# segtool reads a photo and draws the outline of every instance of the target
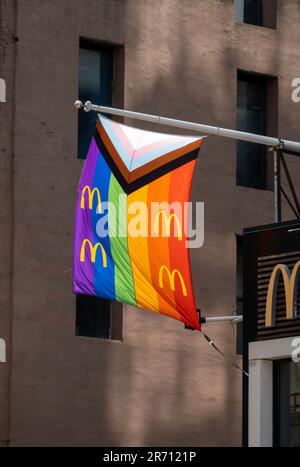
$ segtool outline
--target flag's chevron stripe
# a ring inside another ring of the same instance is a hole
[[[109,201],[111,204],[111,212],[109,212],[109,223],[110,239],[112,256],[115,266],[115,286],[116,300],[136,306],[137,304],[133,279],[132,267],[128,252],[127,223],[127,196],[114,176],[111,174],[109,190]]]

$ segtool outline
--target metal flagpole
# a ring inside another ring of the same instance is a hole
[[[236,324],[244,320],[242,315],[231,315],[233,316],[229,316],[211,317],[201,317],[202,320],[203,318],[203,324],[211,322],[222,322],[226,321],[231,322],[234,324]]]
[[[78,110],[82,109],[86,112],[94,111],[99,113],[103,113],[125,117],[149,122],[196,131],[208,135],[212,135],[259,144],[273,148],[274,160],[274,180],[275,202],[275,221],[280,223],[280,176],[279,171],[280,157],[279,150],[285,150],[292,151],[295,156],[300,154],[300,142],[271,137],[233,130],[196,123],[153,115],[119,109],[93,104],[89,101],[83,103],[77,100],[74,105]],[[234,316],[207,317],[209,318],[201,317],[202,324],[212,322],[222,322],[226,321],[235,324],[243,320],[243,316],[239,315]]]
[[[78,110],[82,109],[87,112],[94,111],[99,113],[103,113],[121,116],[154,123],[196,131],[208,135],[212,135],[260,144],[276,148],[286,149],[286,150],[299,152],[300,157],[300,142],[296,142],[277,138],[259,135],[233,130],[196,123],[153,115],[130,111],[92,104],[89,100],[84,104],[80,101],[76,101],[74,105]]]

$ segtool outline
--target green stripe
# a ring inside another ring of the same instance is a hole
[[[108,217],[110,237],[110,241],[112,256],[115,266],[115,284],[116,300],[122,302],[134,305],[137,305],[131,264],[128,252],[127,227],[127,196],[116,179],[112,174],[111,176],[109,190],[109,202],[113,204],[115,209],[110,212]],[[119,201],[122,197],[122,201],[120,204]]]

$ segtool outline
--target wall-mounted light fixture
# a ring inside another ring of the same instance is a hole
[[[0,102],[6,102],[6,84],[4,79],[2,78],[0,78]]]

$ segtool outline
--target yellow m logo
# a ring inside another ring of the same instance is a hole
[[[166,272],[168,277],[172,292],[173,291],[175,291],[175,279],[176,275],[178,276],[181,284],[182,291],[184,296],[187,296],[187,292],[185,283],[180,272],[176,269],[174,269],[171,273],[170,270],[164,265],[160,267],[159,276],[159,284],[160,288],[163,288],[163,275],[164,271]]]
[[[94,264],[96,260],[96,256],[98,248],[100,247],[102,254],[103,267],[107,269],[107,256],[105,250],[103,246],[100,242],[97,243],[93,246],[90,240],[86,239],[82,242],[82,245],[80,255],[80,261],[83,262],[85,261],[85,253],[86,245],[88,245],[90,250],[90,255],[92,264],[93,262]]]
[[[298,261],[294,267],[292,273],[286,265],[280,264],[275,267],[272,273],[269,284],[268,289],[266,308],[265,327],[271,327],[275,326],[276,320],[276,315],[277,295],[279,279],[282,274],[284,283],[286,306],[286,319],[294,319],[297,315],[297,300],[300,277],[300,261]]]
[[[97,206],[99,208],[99,212],[102,213],[102,208],[101,197],[99,189],[96,186],[95,188],[91,190],[92,189],[88,186],[85,186],[82,191],[81,200],[81,208],[84,209],[85,207],[85,193],[87,190],[88,194],[88,201],[89,209],[92,209],[93,205],[93,202],[95,194],[96,194],[98,203]]]
[[[154,224],[154,233],[158,235],[159,233],[159,227],[160,215],[165,224],[165,228],[168,236],[170,237],[171,231],[171,224],[172,220],[176,224],[177,236],[179,240],[182,240],[182,228],[179,220],[177,215],[174,213],[167,215],[161,208],[156,214]]]

